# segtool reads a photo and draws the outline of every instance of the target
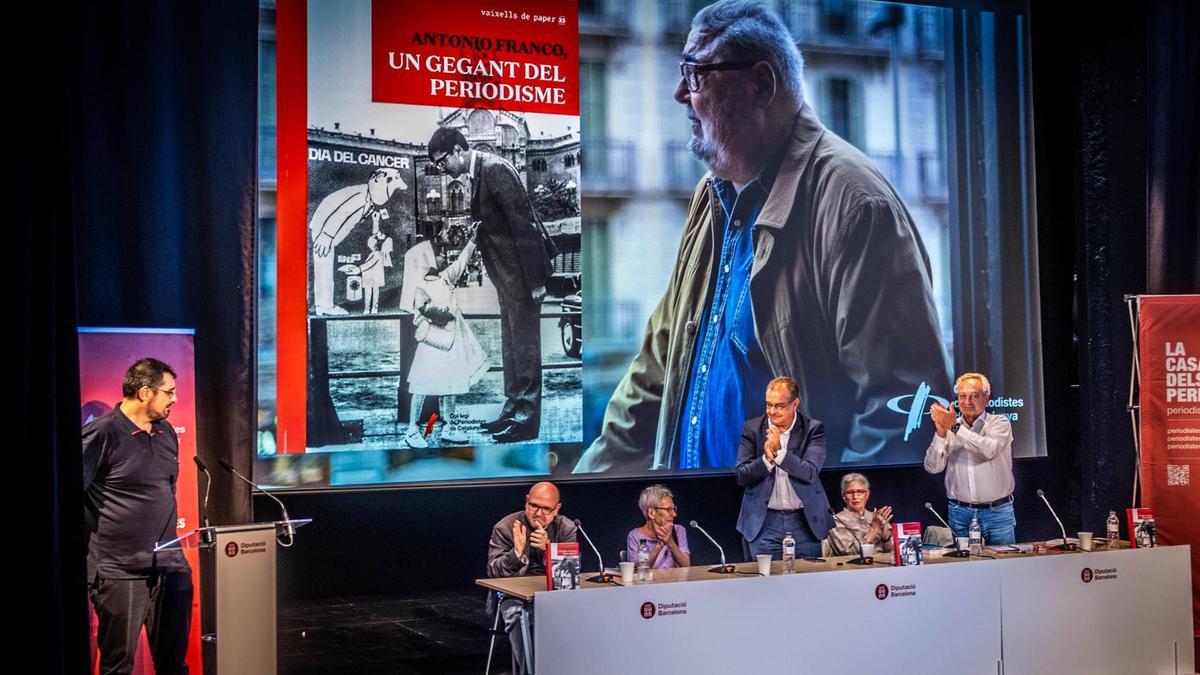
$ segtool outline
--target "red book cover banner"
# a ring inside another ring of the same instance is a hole
[[[178,520],[176,524],[177,534],[182,534],[199,526],[198,476],[194,458],[196,454],[196,413],[195,402],[194,331],[189,329],[120,328],[80,328],[79,333],[81,427],[110,412],[122,399],[122,385],[126,370],[142,357],[153,357],[165,362],[175,370],[177,399],[171,407],[169,420],[179,438],[179,470],[176,492]],[[193,595],[187,662],[190,672],[202,673],[200,631],[200,568],[197,549],[184,548],[184,555],[192,569]],[[144,631],[136,655],[135,675],[154,673],[154,669]],[[90,618],[93,672],[98,672],[95,614],[92,610]]]
[[[379,102],[579,115],[579,72],[577,16],[575,3],[553,3],[542,0],[430,3],[376,0],[372,3],[371,44],[372,100]]]
[[[328,2],[282,0],[277,4],[278,205],[276,229],[276,330],[274,388],[259,388],[274,396],[274,433],[260,435],[256,473],[265,485],[280,487],[323,487],[345,481],[391,483],[448,481],[550,473],[557,458],[552,445],[582,442],[580,122],[578,5],[564,0],[466,1],[442,4],[379,0]]]
[[[1139,399],[1141,418],[1141,482],[1142,504],[1153,511],[1156,543],[1160,545],[1191,544],[1194,553],[1200,545],[1200,523],[1194,515],[1200,508],[1200,492],[1191,481],[1191,467],[1200,463],[1200,295],[1140,296],[1138,304],[1138,363],[1140,378]],[[1200,556],[1192,554],[1194,624],[1200,629]]]

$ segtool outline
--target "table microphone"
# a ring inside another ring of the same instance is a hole
[[[721,565],[710,568],[707,572],[726,574],[735,572],[734,565],[726,563],[726,559],[722,547],[698,524],[696,520],[690,520],[690,526],[699,531],[712,543],[717,547],[721,558]]]
[[[958,537],[955,536],[953,529],[948,524],[932,506],[930,502],[925,502],[925,508],[933,513],[937,518],[947,529],[951,531],[951,536],[954,543],[954,549],[952,552],[945,554],[945,557],[966,558],[970,556],[970,551],[961,549],[958,542]]]
[[[207,513],[207,508],[212,480],[211,474],[204,463],[197,454],[193,458],[195,463],[199,469],[206,477],[206,485],[204,495],[201,506],[201,520],[200,539],[203,544],[210,545],[214,543],[214,535],[211,529]]]
[[[575,519],[573,522],[579,532],[582,533],[585,539],[593,549],[597,556],[600,569],[600,574],[585,580],[594,583],[614,583],[613,574],[605,573],[601,555],[599,551],[583,528],[579,519]]]
[[[1068,551],[1077,550],[1077,545],[1068,541],[1066,531],[1064,526],[1045,496],[1043,490],[1038,489],[1037,494],[1046,505],[1059,525],[1062,533],[1062,545],[1053,547],[1061,551]]]
[[[834,510],[828,506],[827,511],[834,521],[849,531],[859,547],[859,557],[845,562],[852,564],[862,565],[873,564],[873,558],[868,561],[862,553],[863,542],[858,536],[854,529],[846,526],[837,516]]]
[[[278,498],[264,490],[252,481],[241,474],[229,463],[222,459],[218,459],[218,464],[254,489],[275,501],[280,507],[282,513],[284,525],[284,531],[283,536],[286,536],[288,543],[284,544],[281,538],[279,544],[285,546],[291,546],[294,539],[295,528],[292,523],[285,506]]]

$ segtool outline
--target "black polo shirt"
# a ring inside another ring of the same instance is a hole
[[[155,544],[175,539],[177,515],[175,490],[179,472],[177,436],[172,426],[165,420],[153,422],[149,434],[137,426],[120,410],[119,403],[110,413],[93,421],[82,429],[85,518],[88,546],[88,578],[139,578],[158,573],[189,570],[189,566],[179,549],[153,553]]]

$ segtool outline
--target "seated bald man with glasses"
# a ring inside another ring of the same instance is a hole
[[[558,489],[552,482],[539,482],[532,487],[525,498],[524,509],[505,516],[494,526],[489,543],[487,568],[488,578],[545,575],[545,551],[549,543],[576,542],[577,529],[572,521],[559,514],[561,503]],[[523,629],[520,625],[523,602],[515,598],[505,598],[501,603],[501,610],[519,672],[527,672],[532,665],[525,662]],[[528,631],[531,636],[534,628],[530,624]]]
[[[818,476],[826,457],[824,424],[800,414],[799,385],[791,377],[777,377],[768,384],[765,397],[766,414],[747,421],[743,427],[735,472],[737,483],[745,489],[736,529],[743,535],[750,557],[769,553],[776,559],[782,559],[782,540],[789,531],[796,540],[796,558],[814,558],[820,556],[822,539],[826,537],[832,525],[828,500]]]

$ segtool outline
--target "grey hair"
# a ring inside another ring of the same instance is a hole
[[[660,484],[655,484],[644,488],[639,497],[638,504],[644,516],[648,517],[649,508],[656,507],[665,498],[669,498],[673,500],[673,494],[670,489]]]
[[[780,80],[781,89],[791,95],[798,102],[803,99],[803,58],[792,35],[775,11],[762,3],[751,0],[723,0],[700,10],[692,20],[691,31],[701,37],[697,42],[728,59],[743,59],[768,62],[773,68]]]
[[[870,490],[870,485],[868,479],[860,473],[852,472],[843,476],[841,480],[841,491],[844,493],[848,487],[852,482],[861,482],[864,486],[865,489]]]
[[[987,377],[981,373],[970,372],[960,375],[957,379],[954,388],[954,393],[957,394],[960,385],[963,381],[971,379],[976,379],[980,381],[984,394],[985,404],[990,401],[991,395],[991,388],[990,383]]]

